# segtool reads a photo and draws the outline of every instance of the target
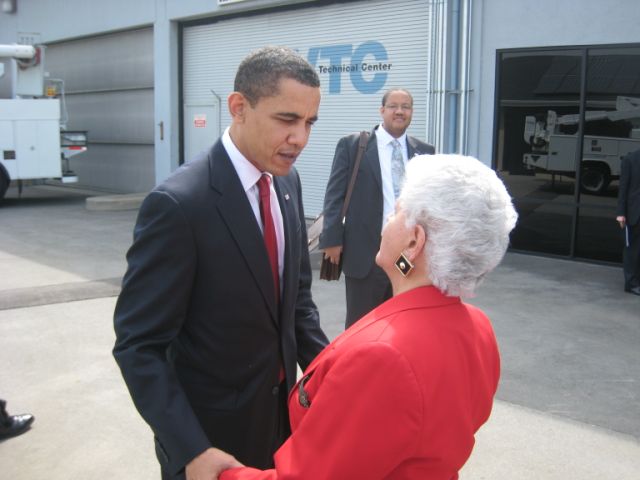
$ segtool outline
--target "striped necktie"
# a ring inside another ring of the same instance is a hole
[[[401,189],[404,176],[405,169],[401,146],[397,139],[395,139],[389,143],[391,143],[393,148],[391,160],[392,178],[394,194],[395,198],[398,198]]]

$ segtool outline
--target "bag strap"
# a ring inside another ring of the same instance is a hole
[[[360,134],[357,152],[352,173],[350,179],[347,190],[341,213],[342,222],[344,225],[347,210],[352,194],[360,164],[367,146],[369,135],[368,131],[361,131]]]

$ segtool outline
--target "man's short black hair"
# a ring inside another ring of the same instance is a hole
[[[384,107],[388,98],[391,93],[396,92],[401,92],[405,93],[410,97],[412,105],[413,105],[413,97],[409,91],[403,88],[389,88],[384,94],[382,98],[382,106]]]
[[[274,96],[278,94],[278,82],[283,78],[293,79],[304,85],[312,87],[320,87],[320,81],[315,69],[303,58],[293,50],[287,47],[277,46],[267,46],[252,52],[240,63],[234,80],[234,90],[243,94],[252,107],[263,97]]]

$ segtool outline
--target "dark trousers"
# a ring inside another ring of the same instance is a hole
[[[629,291],[631,288],[640,287],[640,221],[634,225],[628,225],[629,235],[629,246],[627,246],[623,250],[624,289]]]
[[[375,264],[366,277],[361,279],[345,276],[346,294],[346,314],[345,329],[349,327],[363,316],[381,304],[392,296],[392,290],[390,282],[388,278],[382,269]]]

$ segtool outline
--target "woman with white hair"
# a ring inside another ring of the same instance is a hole
[[[503,259],[517,216],[504,185],[490,168],[473,158],[454,155],[416,156],[407,166],[405,182],[395,210],[383,230],[381,245],[376,261],[390,278],[394,296],[358,321],[335,340],[314,360],[289,396],[292,435],[274,455],[275,469],[262,471],[246,467],[227,470],[219,477],[223,480],[242,479],[421,479],[454,479],[472,451],[475,433],[489,417],[498,383],[500,364],[496,340],[489,319],[478,309],[461,301],[460,296],[470,296],[482,278]]]

